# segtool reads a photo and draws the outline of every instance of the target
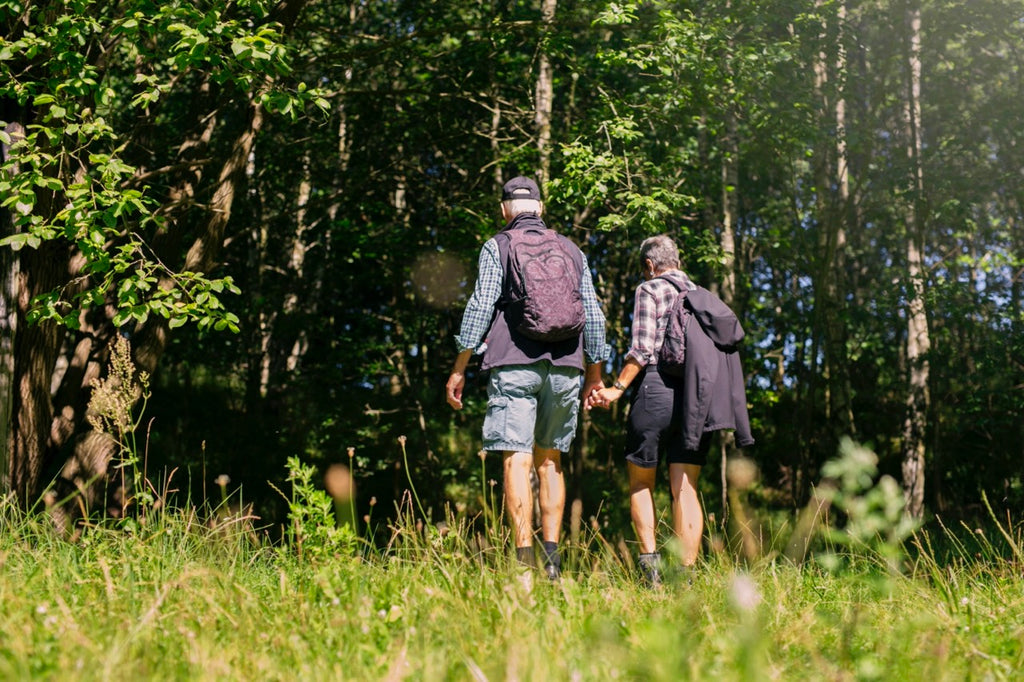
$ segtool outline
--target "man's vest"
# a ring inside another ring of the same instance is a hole
[[[511,365],[533,364],[545,360],[556,366],[584,368],[583,335],[557,342],[543,342],[528,338],[509,326],[506,316],[500,308],[503,300],[499,299],[491,326],[485,340],[487,345],[481,365],[482,369]],[[517,215],[502,231],[521,229],[528,227],[546,227],[540,217],[531,213]],[[506,297],[508,290],[508,239],[496,238],[504,276],[502,290],[502,298]],[[579,272],[583,272],[582,253],[573,245],[572,251]],[[561,237],[570,244],[571,240]]]

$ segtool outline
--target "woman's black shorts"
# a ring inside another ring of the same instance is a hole
[[[632,397],[626,435],[625,454],[627,461],[643,468],[655,468],[659,460],[659,452],[664,452],[666,461],[670,464],[677,463],[705,466],[710,446],[711,431],[704,433],[697,450],[688,450],[683,447],[681,379],[662,376],[654,366],[648,366],[642,374],[640,384]]]

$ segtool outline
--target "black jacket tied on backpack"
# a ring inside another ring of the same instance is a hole
[[[685,449],[697,450],[704,432],[734,428],[737,446],[744,447],[754,444],[750,427],[745,391],[745,382],[738,351],[744,332],[734,312],[713,293],[702,287],[686,294],[686,305],[693,316],[686,329],[685,373],[682,384],[683,436]]]

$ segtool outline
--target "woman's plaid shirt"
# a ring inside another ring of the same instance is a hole
[[[667,313],[675,302],[679,293],[673,285],[662,278],[670,277],[687,290],[694,290],[697,286],[680,270],[673,270],[641,283],[636,289],[631,334],[631,344],[626,359],[632,358],[642,366],[655,363],[664,338],[667,319]]]

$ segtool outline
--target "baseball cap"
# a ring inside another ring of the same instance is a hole
[[[521,199],[529,199],[541,201],[541,195],[538,186],[534,180],[523,176],[518,176],[511,179],[504,184],[502,192],[502,201]]]

